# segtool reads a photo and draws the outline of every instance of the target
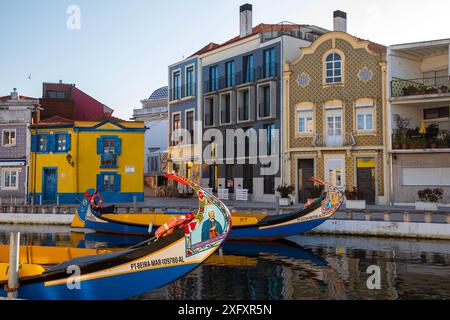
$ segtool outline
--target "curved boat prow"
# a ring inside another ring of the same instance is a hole
[[[163,286],[183,276],[202,263],[223,243],[230,233],[232,221],[229,210],[219,199],[208,193],[191,181],[181,176],[171,174],[167,177],[191,188],[197,193],[199,201],[199,207],[186,224],[179,224],[174,229],[163,236],[150,239],[140,244],[121,251],[104,254],[85,256],[69,260],[52,267],[39,275],[21,278],[19,282],[18,297],[26,299],[70,299],[74,300],[83,299],[123,299],[133,297]],[[85,199],[79,209],[89,209],[86,213],[86,223],[90,218],[89,202]],[[72,287],[73,277],[71,270],[77,270],[77,287]],[[6,292],[2,289],[6,282],[0,281],[0,296],[5,296]]]

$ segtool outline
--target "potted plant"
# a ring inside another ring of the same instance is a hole
[[[277,187],[277,192],[279,192],[280,196],[279,200],[279,204],[282,206],[288,206],[291,204],[291,200],[290,195],[293,193],[294,189],[295,188],[289,185],[282,185]]]
[[[308,194],[309,198],[307,198],[308,203],[309,202],[318,198],[322,195],[324,190],[324,186],[322,185],[314,185],[313,187],[309,188],[306,189],[306,193]]]
[[[393,130],[393,135],[392,148],[395,149],[401,149],[401,134],[398,128]]]
[[[402,149],[409,149],[409,144],[410,140],[405,134],[402,139],[402,141],[401,145]]]
[[[438,138],[434,138],[432,139],[431,139],[430,143],[430,147],[431,149],[435,149],[438,148],[440,142]]]
[[[421,141],[419,139],[415,138],[414,139],[410,139],[409,144],[409,148],[412,149],[419,149],[421,145]]]
[[[437,202],[443,198],[443,190],[440,188],[436,188],[432,189],[430,188],[426,188],[428,189],[419,190],[418,193],[419,201],[415,201],[415,206],[416,210],[429,211],[437,211],[438,209]]]
[[[410,123],[410,119],[408,118],[404,118],[397,114],[394,115],[394,120],[396,127],[395,131],[397,137],[400,141],[402,149],[408,149],[408,127]]]
[[[360,192],[356,187],[352,187],[354,188],[345,190],[346,206],[347,209],[359,209],[363,210],[366,209],[366,201],[364,198],[364,194],[361,190]]]
[[[439,93],[448,93],[448,86],[442,85],[439,89]]]

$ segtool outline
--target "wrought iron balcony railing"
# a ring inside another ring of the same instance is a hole
[[[331,136],[332,135],[320,134],[315,134],[312,143],[313,146],[318,147],[341,147],[352,146],[356,145],[356,141],[352,133],[348,133],[350,134],[337,135]]]
[[[236,86],[261,80],[274,77],[278,77],[280,73],[279,67],[279,63],[272,62],[247,70],[243,70],[232,74],[228,76],[223,76],[215,79],[211,79],[204,81],[204,93],[210,93],[229,88],[231,89]]]
[[[197,92],[196,88],[196,83],[189,83],[191,84],[186,84],[181,86],[177,88],[171,88],[169,91],[169,101],[179,100],[188,97],[194,97],[198,94],[195,93]]]

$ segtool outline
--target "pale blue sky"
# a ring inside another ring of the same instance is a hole
[[[221,43],[238,34],[239,24],[238,20],[239,6],[247,1],[241,0],[167,0],[163,1],[143,0],[37,0],[0,0],[0,95],[6,95],[16,86],[23,95],[41,97],[42,82],[56,82],[61,79],[65,82],[74,83],[80,88],[115,110],[115,115],[127,119],[131,116],[133,108],[140,105],[139,100],[148,97],[153,90],[167,84],[167,66],[191,54],[209,42]],[[448,16],[448,0],[340,0],[253,0],[253,24],[287,21],[317,25],[332,30],[332,11],[339,9],[348,12],[348,30],[351,34],[387,45],[406,42],[450,38],[450,20]],[[66,21],[69,16],[66,12],[68,5],[78,5],[81,10],[81,30],[69,30],[66,26]]]

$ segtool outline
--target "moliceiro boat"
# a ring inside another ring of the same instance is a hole
[[[168,177],[182,184],[190,187],[196,192],[199,199],[199,207],[196,212],[179,219],[175,217],[156,232],[155,236],[125,250],[113,252],[89,249],[23,246],[20,254],[21,272],[19,272],[19,286],[15,288],[7,288],[7,248],[0,248],[0,284],[0,296],[6,296],[8,291],[17,290],[18,298],[43,300],[54,299],[126,299],[165,285],[184,275],[206,260],[223,242],[228,236],[231,229],[231,215],[226,206],[218,199],[204,191],[193,182],[177,175],[168,175]],[[90,206],[88,199],[84,199],[79,211],[86,211]]]
[[[312,202],[306,204],[304,208],[294,212],[276,215],[241,213],[232,213],[232,220],[233,227],[230,238],[237,240],[270,240],[300,234],[313,229],[334,215],[343,202],[343,195],[338,189],[331,185],[314,178],[311,179],[315,182],[325,186],[323,194]],[[173,218],[173,214],[163,213],[136,213],[128,214],[114,213],[114,206],[100,207],[101,199],[100,194],[96,192],[92,194],[86,194],[85,204],[81,204],[74,217],[72,228],[86,228],[102,233],[137,235],[152,235],[155,229],[164,225]],[[184,215],[178,215],[181,219]]]

